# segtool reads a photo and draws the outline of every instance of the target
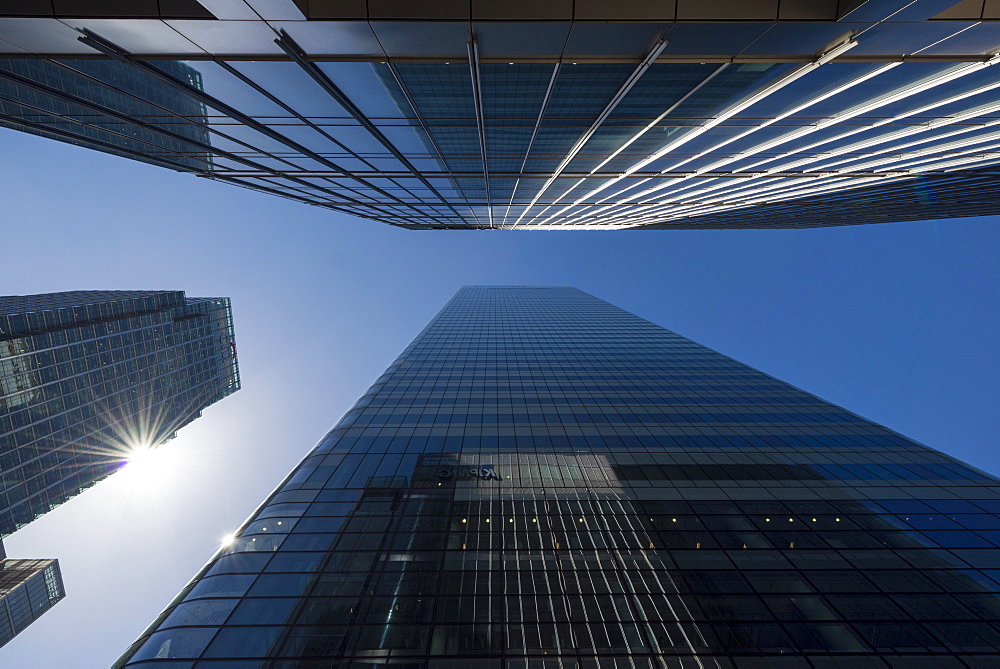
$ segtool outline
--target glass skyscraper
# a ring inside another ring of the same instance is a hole
[[[1000,212],[997,166],[1000,162],[1000,67],[1000,4],[989,0],[539,0],[524,2],[489,0],[182,0],[133,2],[20,0],[0,6],[0,125],[66,141],[345,213],[416,229],[576,229],[806,227],[986,215]]]
[[[461,289],[123,656],[115,667],[188,669],[393,668],[400,669],[648,669],[668,667],[921,668],[996,667],[1000,661],[1000,483],[998,479],[569,286],[468,286]]]
[[[231,311],[228,298],[187,298],[183,291],[73,291],[49,294],[0,297],[0,536],[8,535],[118,470],[136,448],[153,447],[173,437],[179,428],[200,416],[204,408],[240,389]]]
[[[39,560],[5,559],[3,547],[0,543],[0,648],[64,597],[65,592],[57,559]]]

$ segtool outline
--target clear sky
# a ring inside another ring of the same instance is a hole
[[[2,215],[0,294],[23,294],[80,289],[181,289],[190,295],[232,297],[243,390],[211,407],[141,468],[128,468],[6,539],[11,558],[59,557],[69,596],[0,651],[0,666],[33,669],[106,667],[131,643],[240,523],[398,354],[462,283],[570,284],[988,471],[999,472],[1000,386],[1000,228],[997,217],[804,230],[580,232],[407,231],[11,131],[0,131]]]

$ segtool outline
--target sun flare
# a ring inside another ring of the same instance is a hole
[[[141,467],[143,463],[151,458],[155,450],[151,444],[145,443],[134,445],[126,455],[125,467],[136,466]]]
[[[133,494],[142,494],[158,491],[169,484],[174,467],[173,459],[169,449],[161,449],[154,445],[147,442],[140,442],[133,445],[125,451],[122,457],[122,465],[114,478],[123,489]]]

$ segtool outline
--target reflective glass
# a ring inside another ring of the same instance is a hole
[[[146,649],[182,619],[199,629],[223,631],[199,657],[267,663],[368,666],[385,658],[413,668],[484,666],[522,667],[809,666],[947,666],[951,660],[989,667],[1000,655],[999,552],[991,534],[1000,506],[995,479],[858,416],[568,286],[468,286],[462,289],[361,398],[240,532],[237,541],[214,557],[167,619],[150,629]],[[214,601],[230,618],[190,622],[187,607]],[[142,666],[145,652],[122,660],[122,666]],[[289,522],[289,534],[274,534],[278,522]]]

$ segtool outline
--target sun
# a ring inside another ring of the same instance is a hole
[[[142,467],[144,462],[148,461],[152,457],[155,450],[152,444],[146,443],[135,444],[126,454],[125,461],[125,467]]]
[[[141,441],[129,445],[122,455],[122,465],[113,478],[121,488],[135,494],[156,493],[169,484],[176,464],[168,449],[160,449],[157,444]]]

